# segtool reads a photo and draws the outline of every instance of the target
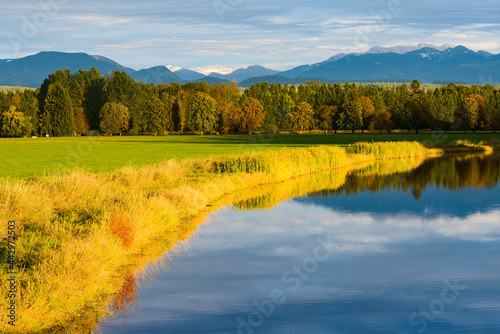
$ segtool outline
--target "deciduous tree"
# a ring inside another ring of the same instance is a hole
[[[314,112],[309,103],[305,102],[300,102],[293,107],[292,112],[290,116],[291,123],[294,130],[298,130],[300,134],[305,130],[309,129],[313,121]]]
[[[363,133],[365,131],[363,130],[368,130],[371,126],[375,116],[375,109],[370,98],[365,96],[361,96],[356,100],[361,104],[362,108],[362,115],[363,123],[361,129]]]
[[[388,134],[391,131],[394,125],[391,119],[391,115],[387,110],[383,109],[377,112],[374,118],[373,123],[373,128],[376,130],[380,130],[381,133],[382,131],[383,130],[387,130]]]
[[[323,105],[319,107],[318,112],[318,128],[322,130],[332,130],[333,128],[333,116],[335,111],[335,107],[333,106],[327,105]]]
[[[265,116],[263,107],[261,103],[256,99],[252,98],[248,98],[243,101],[241,108],[241,116],[240,121],[242,125],[241,130],[249,131],[250,133],[259,128],[260,128],[264,121]]]
[[[100,127],[102,132],[106,134],[120,134],[128,129],[130,120],[130,115],[127,107],[120,103],[108,102],[101,108],[100,114],[100,120],[101,118]]]
[[[468,97],[458,105],[455,112],[455,124],[456,128],[463,130],[467,133],[467,130],[474,129],[476,126],[479,114],[479,105],[475,98]]]
[[[3,114],[2,123],[2,135],[10,137],[18,137],[28,135],[31,133],[31,126],[30,118],[25,116],[23,112],[17,111],[15,106],[11,106],[9,110]]]
[[[75,130],[78,135],[87,134],[90,130],[90,126],[87,118],[82,107],[78,107],[74,109],[74,114]]]

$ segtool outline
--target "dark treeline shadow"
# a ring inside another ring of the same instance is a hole
[[[333,191],[328,191],[321,193],[327,196],[332,193],[336,195],[339,194],[356,195],[359,191],[363,192],[367,191],[376,192],[383,190],[402,190],[406,192],[411,191],[415,199],[419,199],[426,188],[430,186],[435,186],[439,188],[446,188],[454,191],[459,189],[472,188],[481,189],[487,187],[494,187],[498,182],[500,178],[500,155],[497,154],[493,155],[464,155],[448,156],[427,160],[417,168],[409,172],[382,176],[383,175],[370,174],[369,170],[356,171],[348,176],[345,185],[338,189]]]

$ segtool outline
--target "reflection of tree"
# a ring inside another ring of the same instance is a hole
[[[406,192],[411,191],[414,197],[418,200],[427,186],[436,186],[440,188],[447,188],[453,190],[469,188],[475,188],[494,187],[498,182],[500,178],[500,155],[477,156],[450,156],[427,160],[417,168],[410,172],[387,175],[366,174],[369,172],[365,171],[356,172],[347,177],[346,184],[335,192],[338,194],[344,193],[350,195],[356,195],[358,191],[366,192],[364,191],[376,192],[387,189],[394,189],[403,190]]]
[[[348,181],[352,183],[349,189],[353,189],[356,193],[358,188],[365,190],[372,187],[375,182],[379,187],[384,186],[383,178],[380,178],[381,175],[402,175],[397,173],[404,173],[413,170],[422,163],[422,157],[414,157],[410,159],[377,161],[372,165],[360,169],[360,165],[353,165],[347,168],[336,169],[328,172],[301,177],[285,182],[272,184],[266,190],[258,195],[250,196],[240,200],[233,202],[233,207],[237,210],[270,209],[282,201],[302,196],[312,196],[327,197],[331,194],[336,194],[337,189],[344,189],[347,176],[355,170],[356,175],[364,177],[352,178],[351,176]]]

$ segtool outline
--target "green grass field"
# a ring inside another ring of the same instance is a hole
[[[176,135],[166,136],[135,136],[46,138],[0,139],[0,176],[30,177],[35,175],[50,174],[79,167],[95,172],[107,171],[129,165],[139,166],[162,162],[171,159],[193,158],[251,152],[251,151],[315,145],[345,145],[359,141],[419,141],[425,143],[445,144],[460,139],[467,139],[473,141],[487,141],[494,138],[500,139],[500,134],[486,133],[469,134],[459,133],[404,133],[382,134],[377,133],[353,134],[344,133],[342,134],[312,134],[244,135],[204,136],[192,135],[180,136]]]
[[[23,91],[27,89],[33,90],[35,89],[25,87],[15,86],[0,86],[0,92],[9,93],[7,92],[12,92],[14,93],[18,91]]]

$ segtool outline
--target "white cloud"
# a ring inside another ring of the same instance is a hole
[[[123,17],[110,16],[102,15],[82,15],[76,16],[63,17],[59,19],[64,19],[69,21],[73,21],[80,22],[84,24],[106,27],[107,26],[112,26],[124,24],[129,24],[136,21],[136,19],[128,17],[127,18]]]

